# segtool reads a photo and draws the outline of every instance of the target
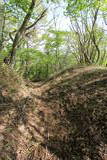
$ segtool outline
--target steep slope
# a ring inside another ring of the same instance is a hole
[[[8,102],[8,107],[0,110],[0,158],[2,159],[29,160],[107,160],[107,72],[106,68],[96,67],[82,67],[78,68],[71,68],[52,77],[48,81],[41,84],[29,84],[28,87],[22,86],[27,89],[23,93],[21,88],[21,96],[16,96],[15,100],[11,95],[11,106]],[[5,105],[2,102],[1,106]]]
[[[45,120],[48,127],[47,131],[50,136],[47,138],[49,139],[45,144],[51,152],[54,152],[60,159],[75,160],[89,160],[87,159],[94,160],[107,159],[107,70],[103,68],[89,67],[85,67],[87,68],[82,68],[72,69],[62,75],[60,75],[53,81],[49,81],[47,87],[43,93],[42,98],[45,102],[45,108],[49,109],[51,113],[45,113]]]

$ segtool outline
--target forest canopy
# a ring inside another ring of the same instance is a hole
[[[49,76],[53,74],[69,67],[70,66],[78,64],[83,65],[95,64],[102,65],[106,65],[107,58],[106,54],[107,50],[106,43],[107,45],[107,29],[106,31],[107,23],[107,10],[106,8],[107,4],[107,0],[71,0],[60,0],[62,1],[54,0],[46,0],[42,1],[38,0],[5,0],[0,2],[0,19],[1,23],[0,30],[0,61],[10,65],[21,74],[25,77],[29,79],[36,80],[40,80],[48,78]]]

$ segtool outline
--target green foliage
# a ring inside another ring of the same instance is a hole
[[[58,71],[60,70],[58,69],[62,69],[66,66],[61,66],[60,65],[59,63],[63,63],[63,65],[64,65],[64,62],[63,62],[65,58],[64,55],[58,55],[58,57],[57,57],[53,54],[48,54],[40,52],[42,51],[36,50],[32,48],[33,49],[23,49],[19,51],[16,52],[18,52],[17,54],[15,66],[14,66],[16,70],[26,78],[28,78],[35,81],[42,80],[47,78],[51,75]],[[68,62],[70,59],[71,58],[68,58]],[[61,67],[63,68],[58,68]]]
[[[36,29],[34,27],[27,30],[20,36],[17,47],[17,53],[12,66],[21,74],[26,78],[33,80],[43,80],[49,77],[53,74],[78,63],[80,63],[81,56],[83,60],[81,62],[82,66],[85,62],[86,64],[85,56],[91,59],[91,63],[95,63],[97,58],[97,49],[92,39],[94,34],[95,41],[98,46],[101,53],[98,64],[105,65],[107,61],[106,58],[106,45],[107,41],[106,34],[103,27],[96,22],[92,30],[92,24],[94,21],[94,15],[96,8],[100,7],[99,8],[100,15],[98,15],[99,21],[102,21],[102,14],[104,13],[103,17],[106,22],[106,16],[107,8],[106,10],[107,0],[98,1],[98,0],[66,0],[64,4],[66,9],[66,15],[70,17],[71,23],[71,29],[73,25],[74,30],[69,31],[61,31],[51,27],[53,29],[48,29],[49,27],[44,27],[43,33],[40,26],[40,23]],[[0,52],[0,61],[2,62],[4,57],[10,53],[12,47],[13,41],[18,30],[23,22],[25,16],[31,3],[31,0],[10,0],[5,3],[5,8],[4,12],[5,18],[5,25],[3,31],[3,48]],[[27,27],[34,23],[44,6],[44,2],[47,6],[46,1],[47,1],[49,4],[56,5],[54,3],[60,3],[60,0],[46,0],[42,3],[38,5],[40,1],[36,0],[36,6],[29,21],[25,27]],[[47,19],[44,20],[46,23]],[[51,3],[48,2],[55,2]],[[11,31],[11,36],[10,34]]]
[[[23,9],[23,11],[27,12],[28,9],[30,4],[31,0],[10,0],[9,2],[10,4],[15,5],[22,9]]]
[[[16,70],[20,73],[26,78],[28,78],[35,81],[47,79],[51,75],[64,69],[75,63],[76,63],[75,59],[72,54],[66,54],[66,46],[64,49],[64,46],[66,42],[66,37],[68,34],[68,32],[58,31],[53,30],[49,30],[49,32],[44,34],[42,37],[42,41],[45,43],[44,48],[44,52],[41,51],[34,48],[21,49],[17,51],[17,56],[15,62],[16,60],[15,66]]]
[[[86,9],[89,10],[91,8],[95,8],[93,9],[97,8],[100,8],[102,10],[106,10],[107,12],[107,7],[106,9],[107,4],[107,0],[100,0],[102,1],[98,0],[87,0],[89,1],[85,0],[74,0],[70,1],[72,0],[67,0],[67,5],[68,3],[66,10],[67,8],[67,14],[70,15],[74,15],[72,16],[76,15],[76,16],[82,11]]]

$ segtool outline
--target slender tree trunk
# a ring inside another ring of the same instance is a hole
[[[5,18],[4,13],[4,5],[2,1],[0,3],[0,53],[3,47],[3,35],[4,27],[5,20],[4,16]]]

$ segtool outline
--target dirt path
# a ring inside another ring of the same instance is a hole
[[[88,72],[93,71],[100,69],[104,70],[105,69],[107,68],[105,67],[90,66],[86,67],[83,67],[75,69],[76,68],[71,68],[67,70],[66,70],[64,74],[57,74],[48,80],[44,82],[34,83],[30,83],[29,85],[31,90],[33,90],[30,92],[36,93],[34,92],[38,93],[42,94],[40,93],[42,92],[50,87],[50,85],[55,84],[59,81],[63,80],[67,78],[71,78],[71,79],[76,76],[80,74]]]

